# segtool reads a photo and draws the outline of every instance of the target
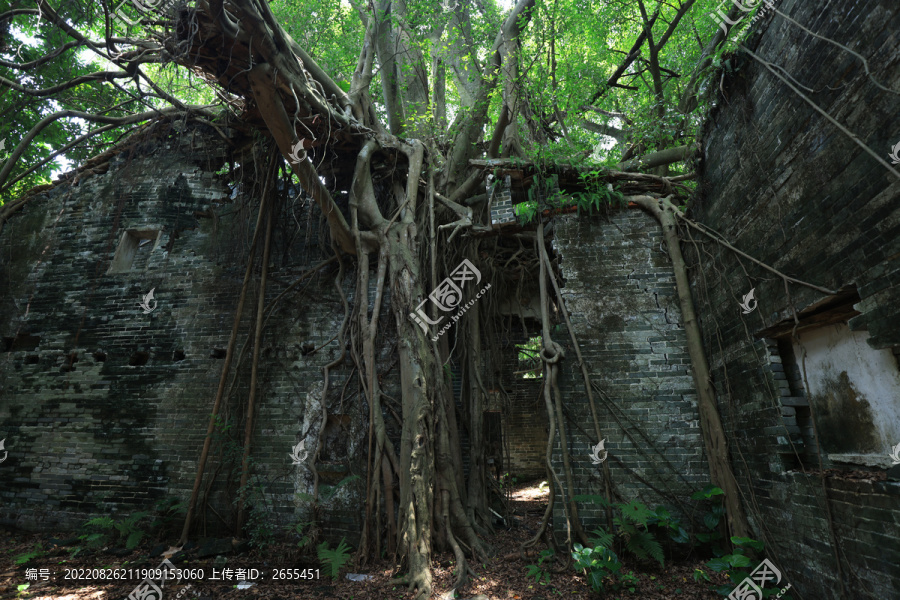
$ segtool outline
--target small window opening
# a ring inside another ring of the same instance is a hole
[[[27,351],[32,351],[36,349],[40,343],[40,337],[31,335],[26,333],[20,333],[12,337],[4,337],[2,340],[2,352]]]
[[[175,350],[173,354],[173,360],[174,362],[178,362],[183,361],[186,357],[185,352],[182,350]]]
[[[770,369],[780,397],[781,415],[781,422],[775,429],[778,452],[781,455],[784,471],[803,470],[815,467],[817,463],[815,440],[811,411],[802,381],[802,373],[795,356],[789,336],[766,340],[770,355]]]
[[[518,354],[518,370],[514,373],[524,379],[539,379],[543,377],[542,361],[540,357],[540,353],[542,345],[542,340],[541,336],[531,337],[525,344],[517,344],[516,347]]]
[[[210,358],[219,359],[224,359],[227,353],[226,349],[222,348],[214,348],[211,353]]]
[[[141,366],[146,365],[149,360],[150,354],[144,351],[135,351],[131,356],[128,364],[131,366]]]
[[[92,354],[95,362],[105,362],[107,357],[106,353],[98,350]]]
[[[150,252],[154,246],[154,242],[159,238],[160,233],[159,229],[129,229],[124,232],[110,266],[108,273],[120,273],[143,270],[147,266]]]

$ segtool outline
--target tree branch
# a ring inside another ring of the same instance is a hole
[[[638,169],[648,169],[688,159],[699,151],[699,144],[695,143],[674,148],[670,148],[649,154],[617,164],[617,169],[624,171],[628,171]]]
[[[32,141],[40,132],[52,123],[60,119],[69,117],[82,119],[86,121],[113,124],[117,126],[148,120],[155,117],[183,113],[181,109],[171,108],[149,111],[123,117],[112,117],[71,110],[58,111],[43,118],[24,136],[8,158],[0,171],[0,190],[6,189],[4,184],[14,165],[19,159]],[[191,106],[190,110],[200,112],[209,116],[215,116],[206,110],[209,106]]]

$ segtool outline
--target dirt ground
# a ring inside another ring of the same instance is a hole
[[[497,535],[489,540],[497,556],[484,564],[471,565],[478,575],[457,595],[459,599],[496,600],[551,600],[555,598],[586,600],[595,598],[657,600],[676,598],[713,600],[720,597],[709,589],[710,583],[696,583],[692,576],[695,568],[704,566],[701,559],[669,562],[661,569],[658,564],[639,563],[628,555],[620,555],[625,570],[632,570],[640,582],[633,591],[610,592],[604,596],[592,592],[585,578],[568,566],[550,564],[549,582],[539,583],[527,575],[528,565],[537,564],[541,545],[524,557],[519,551],[521,543],[531,538],[538,527],[546,505],[547,495],[534,483],[517,486],[511,496],[517,525],[507,530],[499,529]],[[204,569],[203,581],[169,581],[162,587],[162,595],[132,596],[137,600],[178,600],[237,599],[282,600],[295,599],[396,600],[413,598],[405,586],[391,580],[401,574],[394,572],[394,565],[385,562],[359,572],[370,577],[364,581],[349,581],[344,574],[355,571],[349,564],[338,580],[331,580],[316,559],[297,557],[295,548],[287,543],[228,557],[224,566],[222,557],[201,560],[189,553],[187,561],[176,565],[181,569]],[[39,600],[125,600],[142,580],[136,575],[117,581],[71,579],[72,575],[90,577],[89,569],[116,569],[125,577],[128,569],[155,569],[164,557],[148,558],[155,541],[148,541],[140,545],[128,556],[118,557],[103,553],[71,557],[73,547],[54,547],[49,541],[53,536],[0,531],[0,598]],[[434,556],[434,599],[450,589],[453,579],[452,553]],[[223,566],[236,572],[240,569],[257,569],[261,574],[250,588],[238,589],[238,579],[211,581],[211,571],[216,568],[221,578]],[[274,580],[275,569],[319,569],[319,579],[314,575],[304,580]],[[40,543],[46,553],[22,565],[15,565],[15,558],[34,549]],[[715,584],[728,582],[722,575],[710,573]],[[26,570],[30,570],[34,579],[28,580]]]

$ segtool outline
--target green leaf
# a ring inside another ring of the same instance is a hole
[[[708,499],[716,495],[723,495],[724,491],[720,488],[712,485],[710,485],[701,490],[696,492],[690,497],[694,500],[701,500]]]
[[[765,545],[764,542],[758,541],[751,538],[745,537],[731,536],[731,542],[735,545],[739,547],[749,546],[754,550],[760,552],[763,550]]]
[[[127,537],[126,544],[126,548],[130,550],[135,548],[140,542],[144,536],[144,531],[134,531]]]
[[[632,522],[646,527],[648,520],[654,515],[643,503],[633,500],[627,504],[619,505],[621,513],[623,516]]]
[[[329,549],[327,540],[317,546],[317,555],[320,561],[330,567],[330,574],[333,579],[337,579],[341,568],[350,560],[351,556],[349,552],[350,546],[346,544],[345,538],[342,538],[337,548],[333,550]]]
[[[710,512],[711,513],[706,513],[703,517],[703,523],[708,529],[713,530],[719,525],[720,517]]]
[[[753,564],[750,558],[744,555],[740,554],[732,554],[725,557],[730,563],[732,567],[738,568],[750,566],[752,564]]]
[[[714,558],[706,563],[707,567],[716,572],[721,572],[728,569],[732,566],[729,561],[722,558]]]
[[[611,547],[614,542],[614,535],[605,531],[602,527],[598,527],[592,532],[594,536],[588,539],[596,546],[607,547]]]
[[[688,532],[682,527],[678,525],[677,532],[670,534],[670,538],[677,543],[684,544],[689,543],[690,539]]]
[[[664,553],[661,545],[649,532],[643,531],[639,531],[630,537],[626,544],[626,548],[636,556],[640,558],[647,559],[651,558],[659,562],[661,566],[664,566]]]

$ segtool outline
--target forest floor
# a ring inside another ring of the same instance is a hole
[[[497,535],[488,540],[496,552],[496,557],[484,564],[471,565],[477,575],[458,595],[459,599],[492,600],[551,600],[557,598],[588,600],[593,598],[656,600],[677,598],[713,600],[721,597],[709,589],[710,583],[698,583],[693,580],[694,569],[705,565],[702,559],[667,561],[665,567],[637,561],[628,555],[620,556],[624,569],[633,571],[638,580],[633,590],[610,592],[603,596],[592,592],[584,576],[577,574],[571,566],[543,565],[550,579],[540,584],[528,575],[528,565],[538,565],[538,552],[545,547],[540,544],[523,557],[519,546],[534,536],[546,508],[547,494],[536,482],[513,487],[510,505],[518,523],[508,530],[499,529]],[[187,561],[176,565],[181,569],[204,569],[205,580],[189,583],[166,582],[161,595],[132,596],[140,600],[206,600],[233,599],[286,600],[290,599],[405,600],[412,597],[403,584],[390,581],[397,576],[395,565],[382,562],[359,572],[370,577],[363,581],[350,581],[343,570],[340,579],[332,581],[315,559],[298,557],[294,543],[286,543],[227,557],[226,567],[234,570],[255,568],[264,573],[250,588],[238,589],[237,581],[210,581],[210,572],[218,563],[220,573],[223,557],[201,560],[189,553]],[[0,531],[0,599],[57,600],[124,600],[135,591],[140,576],[118,581],[89,580],[91,569],[154,569],[162,562],[162,557],[148,558],[152,542],[143,543],[129,556],[119,557],[102,554],[71,556],[72,548],[53,546],[48,535]],[[434,598],[452,587],[453,575],[452,553],[439,553],[434,558]],[[321,579],[273,581],[274,569],[319,569]],[[39,544],[44,550],[25,564],[15,565],[15,558],[33,551]],[[726,583],[724,576],[710,572],[714,583]],[[74,575],[80,580],[66,579]],[[33,578],[27,578],[26,568]]]

